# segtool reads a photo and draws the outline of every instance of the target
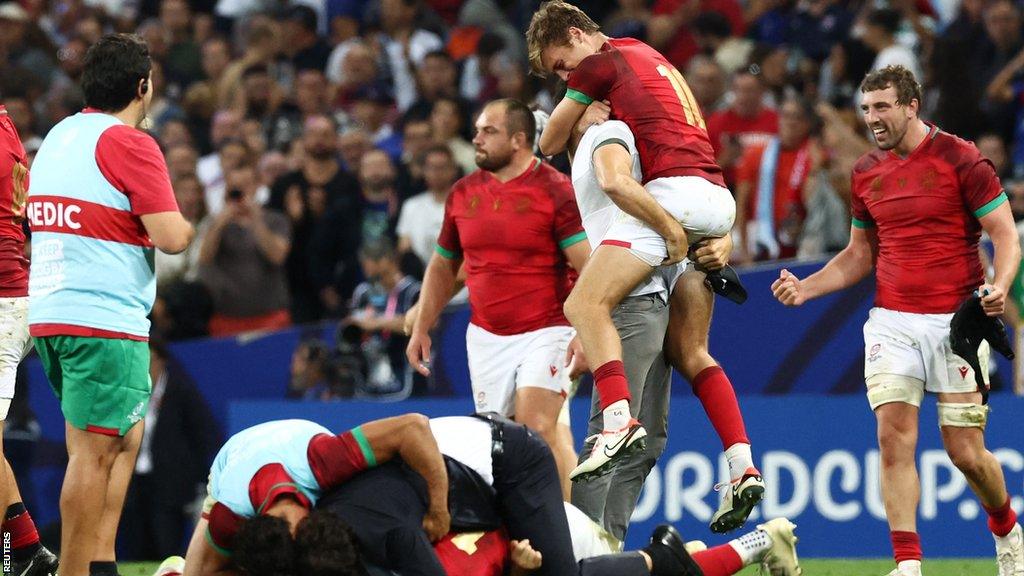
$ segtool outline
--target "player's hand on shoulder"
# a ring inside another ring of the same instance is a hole
[[[985,284],[978,288],[978,293],[981,298],[981,306],[986,315],[991,317],[996,316],[1000,316],[1005,312],[1006,298],[1006,292],[999,287],[993,284]]]
[[[407,346],[407,358],[411,366],[419,373],[424,376],[430,375],[431,339],[429,335],[423,332],[416,332],[414,331]]]
[[[591,126],[596,124],[600,124],[608,120],[610,116],[610,107],[606,102],[600,101],[593,101],[586,109],[577,124],[577,126],[581,133]]]
[[[529,539],[525,539],[521,541],[515,540],[510,541],[510,558],[514,566],[522,570],[535,570],[540,568],[542,564],[542,554],[531,547]]]
[[[781,270],[779,279],[774,282],[771,287],[774,296],[783,304],[789,306],[801,306],[806,300],[806,296],[803,291],[802,281],[787,270]]]
[[[424,517],[422,527],[432,542],[436,542],[442,538],[449,532],[451,517],[446,507],[429,510]]]

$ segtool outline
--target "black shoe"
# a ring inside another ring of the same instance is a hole
[[[703,576],[703,571],[686,550],[684,540],[680,533],[672,526],[668,524],[663,524],[656,527],[651,536],[651,545],[647,548],[660,547],[668,550],[682,569],[674,573],[680,576]]]
[[[748,299],[748,293],[740,281],[738,276],[733,268],[727,265],[722,269],[710,272],[706,272],[706,283],[713,292],[725,298],[738,304],[742,304]]]
[[[36,552],[28,561],[22,562],[12,562],[10,574],[14,576],[56,576],[59,563],[58,558],[45,547],[41,546]]]

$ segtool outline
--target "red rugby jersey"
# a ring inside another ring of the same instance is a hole
[[[641,162],[644,184],[656,178],[675,176],[700,176],[720,186],[725,186],[721,168],[717,164],[700,109],[682,75],[657,51],[640,41],[630,38],[614,38],[608,40],[597,53],[582,60],[569,76],[566,97],[587,105],[596,100],[609,100],[613,118],[624,121],[634,134]]]
[[[23,226],[29,182],[26,153],[16,128],[3,106],[0,106],[0,297],[28,297],[28,271],[29,263],[24,254],[25,237]]]
[[[973,144],[930,125],[930,132],[923,142],[904,159],[891,151],[875,150],[861,157],[855,165],[852,178],[852,207],[853,225],[860,228],[877,227],[879,252],[876,268],[877,283],[876,306],[910,313],[952,313],[985,280],[978,250],[981,228],[979,219],[1007,200],[991,162],[983,157]]]
[[[471,310],[471,322],[492,333],[502,335],[519,334],[547,327],[569,325],[562,311],[562,305],[571,288],[568,265],[562,250],[586,238],[581,221],[570,179],[546,163],[537,160],[520,176],[503,183],[488,172],[479,170],[457,181],[448,197],[437,252],[447,258],[464,257]]]

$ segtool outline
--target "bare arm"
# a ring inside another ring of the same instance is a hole
[[[399,416],[370,422],[359,427],[366,439],[378,463],[383,462],[399,457],[426,481],[429,498],[429,508],[424,526],[432,540],[437,540],[448,532],[450,519],[448,515],[448,477],[443,457],[432,434],[428,418],[420,414],[406,414]],[[427,525],[432,519],[435,524]]]
[[[992,240],[995,250],[994,263],[994,276],[991,284],[996,290],[988,290],[988,295],[982,294],[982,306],[988,316],[1000,316],[1004,311],[1006,298],[1021,261],[1021,252],[1020,243],[1010,207],[1008,202],[1004,202],[991,212],[979,219],[983,229],[987,232]]]
[[[571,267],[578,272],[581,272],[591,252],[591,248],[589,240],[582,240],[571,245],[563,249],[564,254]]]
[[[286,238],[270,230],[265,221],[261,209],[257,209],[256,213],[253,215],[251,229],[257,242],[257,246],[261,253],[274,265],[279,266],[283,264],[287,258],[290,248],[290,241]]]
[[[691,22],[700,12],[700,0],[685,0],[673,13],[653,16],[650,20],[648,26],[648,43],[653,47],[659,49],[665,48],[675,35],[679,28]]]
[[[588,106],[565,96],[554,109],[542,133],[538,144],[541,154],[547,156],[552,156],[566,150],[572,130]]]
[[[1021,51],[1017,56],[1001,69],[999,73],[994,77],[987,87],[985,95],[990,100],[1004,103],[1013,100],[1013,89],[1012,84],[1014,79],[1024,67],[1024,51]]]
[[[146,231],[154,245],[163,252],[170,254],[175,254],[183,252],[191,242],[195,235],[195,228],[178,212],[172,211],[141,215],[141,220]]]
[[[435,253],[428,264],[417,305],[417,313],[410,334],[410,340],[406,351],[409,364],[422,375],[429,376],[430,372],[429,365],[431,354],[431,340],[428,332],[437,320],[441,312],[454,295],[461,258],[450,259]]]
[[[680,222],[667,212],[641,184],[632,176],[632,159],[629,153],[624,147],[617,145],[605,145],[595,149],[593,157],[595,174],[600,186],[616,206],[628,214],[642,221],[666,240],[666,244],[670,247],[667,265],[680,261],[685,257],[688,248],[687,235]]]
[[[212,264],[218,252],[221,238],[224,228],[229,221],[229,216],[227,212],[231,207],[224,206],[223,212],[217,215],[206,230],[201,243],[198,261],[200,265],[208,265]]]
[[[233,569],[230,557],[217,552],[207,539],[208,521],[204,518],[198,521],[186,554],[186,561],[183,576],[236,576],[237,572]]]
[[[861,228],[854,226],[851,230],[851,236],[848,246],[828,262],[825,267],[803,280],[797,278],[786,270],[782,270],[780,278],[772,284],[773,295],[785,305],[798,306],[809,300],[852,286],[870,274],[874,266],[878,243],[877,233],[874,228]]]

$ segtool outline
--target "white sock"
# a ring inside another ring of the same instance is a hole
[[[737,443],[730,446],[725,452],[728,464],[730,475],[730,479],[734,481],[739,480],[749,468],[754,467],[750,444]]]
[[[898,563],[897,567],[900,572],[910,576],[917,576],[921,574],[921,560],[905,560]]]
[[[771,549],[773,543],[769,534],[763,530],[755,530],[727,543],[735,550],[741,559],[744,567],[760,561],[766,552]]]
[[[611,404],[603,410],[603,426],[604,431],[616,431],[626,427],[629,423],[631,418],[629,401],[622,399]]]

